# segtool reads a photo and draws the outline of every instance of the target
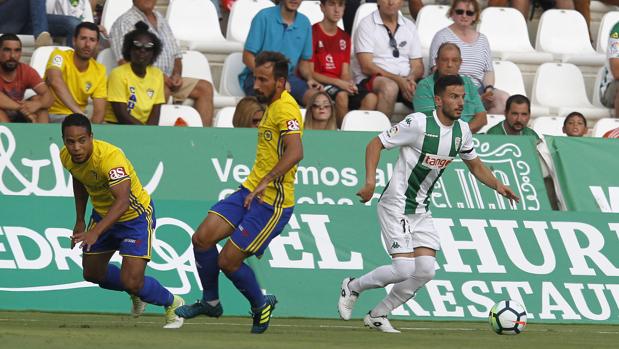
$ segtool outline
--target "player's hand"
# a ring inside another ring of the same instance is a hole
[[[498,183],[497,186],[496,191],[501,195],[509,200],[511,205],[515,206],[515,204],[519,203],[520,199],[512,190],[512,189],[505,185],[501,183]]]
[[[357,193],[356,195],[360,197],[360,202],[365,203],[372,199],[374,192],[375,188],[375,184],[371,183],[366,183]]]
[[[261,181],[255,189],[251,193],[246,196],[244,203],[244,208],[249,209],[254,198],[261,200],[261,197],[268,185],[268,182],[264,181]]]
[[[92,245],[96,242],[98,238],[98,234],[93,233],[92,231],[87,231],[89,232],[85,232],[77,234],[73,236],[73,244],[76,244],[81,243],[80,248],[82,248],[84,251],[89,252]]]
[[[74,238],[76,235],[84,233],[86,227],[84,221],[77,221],[73,229],[73,233],[71,239],[71,248],[72,250],[75,246],[75,243]]]

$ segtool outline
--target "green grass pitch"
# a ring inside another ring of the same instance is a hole
[[[386,334],[365,328],[360,318],[347,321],[327,319],[274,318],[268,331],[261,335],[249,334],[251,323],[250,317],[225,317],[218,319],[202,317],[186,321],[182,329],[174,330],[162,330],[163,316],[146,315],[136,319],[126,315],[102,314],[17,312],[0,312],[0,349],[105,348],[135,348],[152,349],[201,348],[205,349],[216,348],[236,349],[247,348],[292,348],[296,349],[343,348],[408,348],[520,348],[524,349],[583,348],[590,349],[617,348],[619,344],[619,327],[606,325],[529,324],[523,334],[515,336],[500,336],[493,333],[487,323],[470,322],[392,321],[394,326],[402,330],[402,334]]]

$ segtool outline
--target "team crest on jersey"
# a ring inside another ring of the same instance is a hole
[[[268,141],[272,140],[272,134],[270,130],[266,130],[263,135],[264,139]]]
[[[461,138],[459,137],[455,137],[454,141],[455,145],[455,149],[459,151],[461,144]]]
[[[63,57],[59,54],[55,56],[54,57],[52,60],[52,65],[56,66],[57,67],[62,67],[63,59]]]
[[[394,125],[387,131],[387,135],[388,137],[392,137],[396,135],[399,131],[399,129],[398,125]]]
[[[110,180],[115,180],[126,177],[127,175],[125,170],[124,167],[118,167],[112,169],[108,172],[108,176]]]
[[[91,170],[90,173],[94,178],[96,180],[98,179],[98,175],[96,171]]]
[[[340,49],[343,51],[347,50],[346,49],[346,40],[341,39],[339,42]]]
[[[445,168],[452,162],[453,158],[451,157],[432,154],[425,154],[422,164],[427,168],[437,170],[441,170]]]
[[[146,90],[146,92],[149,97],[150,98],[152,99],[154,95],[154,90],[150,88]]]
[[[290,131],[296,131],[300,130],[300,126],[298,121],[293,119],[294,120],[291,120],[287,121],[287,129]]]
[[[615,39],[619,38],[619,34],[618,32],[614,32],[611,34],[611,38]]]
[[[89,81],[85,83],[85,87],[86,91],[89,91],[92,86],[92,83]]]
[[[324,44],[323,44],[322,40],[319,40],[318,43],[318,48],[324,48]]]

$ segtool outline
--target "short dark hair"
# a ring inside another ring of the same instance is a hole
[[[82,29],[86,29],[91,31],[95,31],[97,34],[97,40],[100,40],[100,31],[98,25],[92,22],[82,22],[77,26],[76,27],[74,33],[74,38],[77,38],[81,30]]]
[[[460,47],[456,44],[452,42],[443,42],[439,47],[436,54],[436,58],[440,57],[440,55],[443,49],[451,48],[455,48],[458,52],[458,53],[461,57],[461,52]]]
[[[570,113],[565,117],[563,125],[564,127],[566,126],[569,119],[572,118],[576,117],[577,118],[581,118],[583,121],[586,128],[587,126],[587,121],[585,117],[582,113],[575,111],[574,111]]]
[[[63,139],[65,135],[65,130],[67,127],[74,126],[84,127],[89,135],[92,134],[92,128],[90,120],[84,115],[79,113],[74,113],[66,116],[62,123],[61,130]]]
[[[464,86],[464,82],[461,76],[457,75],[444,75],[446,76],[439,77],[436,81],[434,85],[434,95],[437,96],[442,95],[448,86]]]
[[[529,114],[531,110],[530,104],[530,100],[525,96],[520,94],[516,94],[509,97],[506,102],[505,108],[505,112],[507,115],[507,113],[510,109],[512,104],[514,103],[519,104],[527,104]]]
[[[153,33],[149,31],[149,27],[146,23],[142,21],[138,21],[135,25],[135,29],[132,31],[127,33],[124,37],[122,49],[122,56],[125,61],[130,62],[130,52],[133,47],[133,43],[138,37],[143,35],[148,36],[153,43],[153,57],[150,63],[151,65],[155,62],[162,51],[162,43],[160,39]]]
[[[288,69],[289,61],[283,54],[279,52],[269,51],[262,51],[256,56],[255,61],[255,67],[258,67],[268,63],[273,63],[273,72],[275,79],[283,78],[287,80],[288,78]]]
[[[20,38],[15,34],[13,33],[7,33],[0,36],[0,46],[3,46],[4,42],[7,41],[18,41],[20,44],[21,47],[22,45]]]
[[[346,3],[346,0],[332,0],[338,3],[342,3],[345,7]],[[323,6],[324,5],[330,0],[320,0],[320,2]]]

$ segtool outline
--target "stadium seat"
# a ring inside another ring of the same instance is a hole
[[[553,61],[552,54],[545,52],[539,52],[534,49],[529,40],[528,30],[526,21],[521,12],[513,8],[499,7],[489,7],[481,12],[478,28],[479,31],[487,36],[493,56],[499,59],[512,61],[517,63],[534,64],[539,64]]]
[[[312,25],[318,22],[322,21],[324,16],[320,8],[320,0],[303,0],[299,6],[298,11],[308,17]],[[344,30],[343,24],[343,20],[338,21],[338,27]]]
[[[592,136],[595,137],[603,137],[604,134],[609,131],[618,127],[619,127],[619,119],[615,118],[604,118],[599,120],[598,120],[593,128],[592,132]]]
[[[206,80],[213,83],[213,79],[208,60],[205,55],[197,51],[186,51],[183,55],[182,61],[183,63],[183,67],[182,76],[199,79]],[[216,109],[228,106],[235,106],[239,98],[228,96],[220,95],[213,84],[214,94],[214,106]],[[192,105],[193,101],[191,99],[187,99],[183,104],[188,105]]]
[[[601,101],[600,90],[600,85],[603,78],[606,72],[606,68],[602,66],[598,71],[596,75],[596,78],[593,85],[592,98],[592,104],[600,108],[604,108],[608,109],[610,115],[613,116],[614,112],[614,109],[611,109],[604,106]]]
[[[114,56],[113,52],[111,48],[106,48],[99,53],[97,57],[97,61],[102,64],[106,67],[106,73],[109,77],[109,75],[114,68],[117,67],[117,62]]]
[[[588,99],[586,91],[584,79],[580,70],[575,65],[567,63],[544,63],[538,67],[533,83],[531,103],[550,108],[551,115],[565,116],[573,111],[579,111],[589,119],[597,119],[611,116],[608,109],[594,106]]]
[[[191,50],[195,50],[212,53],[223,53],[238,52],[242,51],[243,47],[242,42],[226,40],[220,30],[219,21],[216,9],[211,0],[183,0],[170,2],[167,12],[166,17],[173,32],[181,47]]]
[[[522,74],[518,66],[512,62],[508,61],[493,61],[493,65],[495,74],[495,82],[494,86],[498,89],[505,91],[510,95],[519,94],[526,96],[527,95]],[[545,107],[533,104],[531,106],[531,115],[535,117],[539,115],[546,115],[550,114],[550,108]]]
[[[306,108],[300,108],[301,116],[302,116],[302,120],[304,123],[305,119],[305,118],[307,110]]]
[[[201,118],[198,112],[193,108],[189,106],[181,105],[175,105],[165,104],[161,106],[159,126],[174,126],[176,121],[180,117],[186,122],[188,127],[202,127],[203,125]]]
[[[353,24],[351,32],[351,37],[354,42],[354,37],[355,31],[360,21],[368,15],[377,10],[377,4],[375,3],[365,3],[361,5],[360,5],[357,10],[354,17]]]
[[[344,131],[376,131],[380,132],[389,129],[391,125],[389,118],[384,114],[378,111],[354,110],[356,111],[351,111],[346,114],[343,120],[341,129]]]
[[[590,4],[590,9],[591,13],[596,13],[594,12],[601,13],[606,13],[611,11],[615,11],[619,10],[619,6],[609,5],[606,4],[600,1],[594,0],[592,0]]]
[[[565,117],[546,116],[543,116],[532,119],[529,126],[540,136],[544,135],[557,136],[565,136],[562,130]]]
[[[44,46],[38,48],[34,50],[30,60],[30,66],[39,73],[40,76],[43,77],[45,73],[46,67],[50,56],[52,52],[57,48],[65,51],[68,50],[72,50],[72,48],[64,46]]]
[[[229,15],[226,36],[227,40],[236,41],[244,44],[249,32],[252,20],[259,11],[265,8],[275,6],[270,0],[236,0],[233,5]]]
[[[234,127],[232,123],[233,117],[235,111],[235,107],[229,106],[230,107],[225,107],[219,110],[216,115],[213,124],[214,127],[223,128],[232,128]]]
[[[454,22],[446,16],[450,6],[440,5],[424,5],[418,13],[416,24],[423,52],[427,55],[433,38],[438,31],[452,24]]]
[[[536,48],[538,51],[547,52],[553,54],[554,58],[563,62],[576,64],[597,65],[603,65],[606,59],[604,55],[599,53],[594,50],[590,43],[588,28],[584,18],[580,13],[574,10],[547,10],[542,14],[537,31]]]
[[[108,33],[110,33],[113,24],[116,20],[119,17],[133,6],[132,0],[106,0],[101,17],[101,23]]]
[[[245,66],[242,61],[242,53],[232,53],[225,59],[221,73],[219,90],[222,95],[231,96],[243,96],[245,95],[238,81],[238,76],[243,70]]]
[[[612,11],[605,14],[601,19],[598,31],[596,49],[597,53],[606,54],[610,32],[615,23],[619,22],[619,11]]]
[[[505,115],[488,114],[487,117],[487,124],[482,127],[478,132],[478,134],[482,134],[486,133],[489,129],[501,122],[505,119]]]

